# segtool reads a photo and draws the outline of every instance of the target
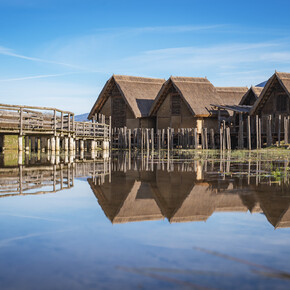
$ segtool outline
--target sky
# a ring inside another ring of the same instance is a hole
[[[216,86],[252,86],[267,80],[276,70],[290,72],[290,20],[289,16],[290,0],[280,0],[280,2],[252,0],[237,1],[155,0],[138,1],[124,0],[0,0],[0,93],[1,103],[8,104],[47,106],[73,111],[77,114],[89,112],[106,81],[114,74],[120,74],[162,78],[167,79],[172,75],[179,76],[206,77]]]

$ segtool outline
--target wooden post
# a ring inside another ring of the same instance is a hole
[[[231,138],[230,127],[228,127],[226,128],[227,138],[227,149],[230,150],[231,150]]]
[[[162,139],[161,148],[164,148],[165,136],[165,129],[162,129]]]
[[[289,119],[286,115],[284,118],[284,143],[287,144],[289,143]]]
[[[170,130],[168,126],[167,133],[167,148],[169,151],[170,147]]]
[[[55,136],[51,137],[50,143],[51,147],[51,151],[55,152],[56,148],[55,137],[53,137]],[[31,141],[31,146],[32,144],[32,139]]]
[[[238,141],[238,147],[239,149],[243,149],[244,142],[243,133],[243,118],[242,113],[239,113],[239,126]]]
[[[204,128],[204,133],[205,145],[205,149],[208,149],[208,141],[207,128]]]
[[[20,136],[24,135],[23,134],[23,109],[21,106],[20,111]]]
[[[198,141],[197,128],[194,128],[194,137],[195,149],[198,149],[198,144],[199,142]]]
[[[280,148],[281,138],[281,115],[279,115],[278,120],[278,145]]]
[[[31,136],[30,140],[31,138],[31,152],[35,152],[36,150],[36,143],[35,136]]]
[[[256,115],[256,148],[258,149],[260,148],[260,144],[259,139],[260,141],[259,134],[259,117],[260,116]]]
[[[69,150],[69,141],[68,137],[65,137],[64,140],[64,150],[67,151]]]
[[[220,130],[219,134],[220,132],[219,136],[220,134],[220,149],[222,152],[223,148],[223,128],[220,126],[219,132]]]
[[[58,153],[60,150],[60,139],[57,135],[55,138],[55,149]]]
[[[210,143],[211,149],[215,149],[215,142],[214,129],[210,129]]]
[[[141,128],[141,151],[143,151],[144,135],[143,132],[143,128]]]
[[[223,130],[223,150],[226,150],[227,146],[226,141],[227,136],[226,135],[226,124],[224,119],[222,128]]]
[[[258,123],[259,135],[259,145],[260,147],[258,148],[262,148],[262,144],[263,146],[262,141],[262,131],[261,122],[261,118],[258,118],[258,121],[259,125]]]
[[[154,130],[152,127],[151,132],[151,139],[152,151],[154,151]]]
[[[251,122],[250,124],[251,120],[249,114],[247,117],[247,125],[248,141],[248,150],[251,150]]]
[[[126,126],[123,128],[124,132],[124,148],[126,148],[126,150],[128,145],[127,142],[127,127]]]
[[[131,129],[128,129],[128,147],[130,151],[131,149]]]
[[[57,123],[56,114],[56,110],[54,110],[54,133],[56,137],[56,133],[57,127],[56,129]]]
[[[61,112],[61,131],[63,131],[63,123],[64,125],[63,118],[63,112]]]
[[[270,114],[267,119],[267,145],[268,147],[272,145],[272,117]]]
[[[149,130],[150,129],[146,128],[146,140],[147,150],[148,152],[150,147],[149,140]]]
[[[20,134],[20,136],[18,136],[18,151],[21,152],[23,151],[23,138]]]
[[[161,135],[160,137],[161,132],[158,128],[157,132],[158,140],[158,150],[162,149],[161,148]]]
[[[29,152],[29,136],[25,136],[25,151],[28,152]]]

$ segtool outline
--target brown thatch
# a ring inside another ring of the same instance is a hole
[[[224,105],[228,105],[230,106],[239,104],[242,98],[248,90],[248,88],[246,87],[216,87],[216,90],[219,96],[221,97],[223,106]]]
[[[165,79],[149,78],[129,76],[119,75],[113,75],[106,83],[92,109],[87,119],[92,119],[95,113],[99,113],[105,103],[110,96],[113,87],[116,85],[120,93],[131,110],[136,118],[144,117],[148,116],[151,107],[162,85],[165,81]]]
[[[173,86],[177,91],[183,99],[185,103],[188,107],[192,114],[196,116],[209,116],[211,109],[211,103],[217,103],[219,104],[223,102],[220,97],[217,93],[213,85],[205,78],[181,77],[170,77],[163,85],[157,97],[154,102],[150,111],[150,116],[155,115],[161,105],[165,99],[169,91]]]
[[[239,105],[253,105],[253,104],[259,97],[263,89],[263,87],[256,87],[252,86],[246,93],[242,98],[239,103]]]
[[[267,82],[259,97],[253,106],[250,113],[252,115],[257,114],[260,112],[267,101],[271,96],[273,89],[274,83],[278,82],[290,98],[290,73],[275,72]]]

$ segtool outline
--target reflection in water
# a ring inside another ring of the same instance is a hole
[[[105,181],[104,177],[110,173],[110,163],[108,158],[101,155],[95,156],[85,156],[81,156],[57,155],[51,155],[40,154],[30,156],[24,155],[24,159],[18,166],[4,166],[5,162],[2,162],[6,156],[2,155],[0,171],[0,198],[5,197],[21,195],[41,194],[57,192],[74,186],[74,178],[92,177],[94,181],[98,182],[100,184]],[[23,157],[21,153],[21,158]]]
[[[121,223],[167,219],[171,223],[182,222],[205,221],[215,212],[240,212],[263,213],[275,228],[290,227],[290,185],[289,160],[285,159],[273,161],[271,156],[266,156],[249,154],[246,158],[239,160],[241,156],[221,155],[201,155],[197,153],[188,156],[178,155],[155,155],[150,154],[140,155],[129,152],[121,153],[115,152],[111,158],[107,155],[87,156],[45,155],[26,156],[19,166],[3,166],[3,155],[0,170],[0,198],[17,195],[36,194],[41,194],[60,191],[74,186],[74,178],[87,178],[89,184],[105,214],[112,223]]]
[[[105,214],[112,223],[123,223],[137,221],[159,220],[166,218],[171,222],[205,221],[215,212],[240,212],[263,213],[275,228],[290,227],[290,208],[289,161],[270,161],[266,159],[257,158],[254,160],[240,161],[236,158],[209,158],[196,160],[192,159],[177,161],[173,159],[160,159],[147,155],[140,158],[131,158],[130,153],[112,158],[112,167],[110,181],[108,176],[103,184],[98,184],[90,177],[88,181]]]

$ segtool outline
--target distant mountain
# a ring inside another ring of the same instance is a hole
[[[265,87],[265,86],[267,82],[268,81],[265,81],[257,85],[255,86],[257,87]]]
[[[83,113],[85,114],[75,115],[75,121],[81,122],[86,121],[88,121],[87,116],[88,118],[89,113]]]

